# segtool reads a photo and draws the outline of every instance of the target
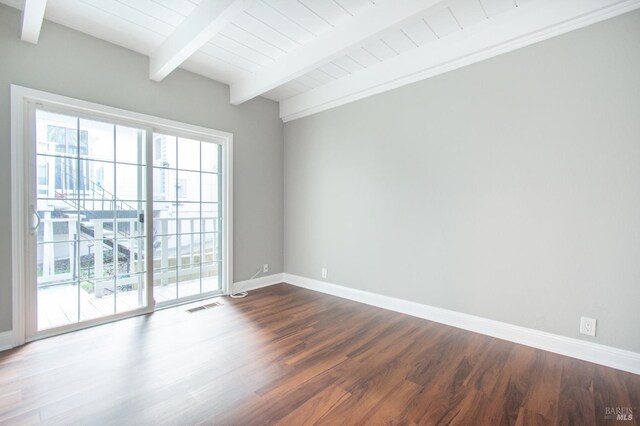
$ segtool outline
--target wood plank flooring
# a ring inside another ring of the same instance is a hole
[[[633,425],[640,412],[640,380],[639,376],[315,292],[282,284],[251,292],[246,299],[222,298],[223,306],[187,314],[185,306],[43,340],[0,353],[0,424],[159,425],[211,424],[216,425],[398,424],[523,425],[561,424],[572,425],[613,424]],[[605,419],[606,407],[634,407],[633,420],[619,423]]]

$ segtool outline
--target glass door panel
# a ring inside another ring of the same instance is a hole
[[[37,331],[68,325],[92,319],[108,317],[117,313],[146,306],[145,287],[145,227],[143,223],[146,203],[145,168],[145,130],[37,109],[35,114],[36,142],[36,210],[42,221],[36,233],[37,260],[36,305]]]
[[[221,202],[220,193],[220,181],[218,173],[221,150],[218,144],[164,134],[155,133],[153,137],[154,154],[153,187],[154,246],[153,251],[154,285],[154,296],[159,304],[221,291],[221,277],[219,271],[218,259],[214,247],[220,240],[211,233],[219,229],[218,218],[218,209]]]
[[[36,208],[37,213],[40,218],[40,224],[36,232],[36,263],[37,323],[38,329],[58,327],[77,322],[79,315],[79,273],[78,254],[80,249],[80,240],[78,234],[78,212],[77,203],[79,196],[77,185],[78,165],[77,154],[78,120],[74,117],[42,111],[36,111]]]

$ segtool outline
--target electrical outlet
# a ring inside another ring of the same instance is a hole
[[[322,278],[326,279],[327,277],[327,272],[328,274],[327,268],[322,268],[321,273]]]
[[[268,273],[269,269],[269,265],[268,264],[264,264],[263,267],[263,273]]]
[[[596,319],[589,318],[585,317],[581,317],[580,326],[580,333],[583,334],[591,336],[595,336],[596,334]]]

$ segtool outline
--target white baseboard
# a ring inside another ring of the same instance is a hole
[[[427,305],[346,287],[291,274],[283,273],[283,281],[293,285],[413,316],[471,331],[578,359],[595,363],[640,375],[640,353],[633,352],[523,327]]]
[[[1,351],[13,348],[15,345],[14,332],[11,330],[3,332],[0,332],[0,351]]]
[[[237,292],[242,291],[247,291],[269,286],[277,284],[284,282],[282,273],[277,273],[279,274],[274,274],[257,278],[233,283],[233,290]]]

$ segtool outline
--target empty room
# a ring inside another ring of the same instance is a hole
[[[0,385],[0,425],[578,425],[637,425],[640,414],[640,0],[0,0]]]

